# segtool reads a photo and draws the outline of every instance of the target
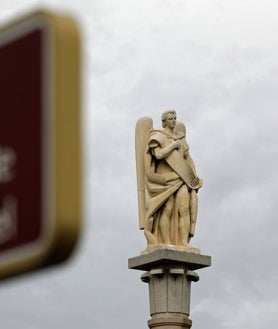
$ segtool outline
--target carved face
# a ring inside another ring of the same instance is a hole
[[[165,120],[165,125],[169,128],[173,128],[171,129],[175,128],[176,124],[176,114],[174,114],[168,113]]]

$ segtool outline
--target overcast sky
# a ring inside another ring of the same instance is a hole
[[[72,260],[64,266],[9,281],[0,286],[1,328],[8,329],[68,329],[147,328],[149,313],[147,284],[140,282],[141,272],[127,269],[127,259],[138,255],[146,246],[144,235],[138,228],[138,222],[134,142],[134,129],[137,118],[148,115],[154,119],[155,128],[160,128],[160,115],[167,107],[175,108],[179,119],[187,125],[187,138],[198,173],[204,180],[204,186],[199,193],[199,213],[195,237],[191,242],[205,254],[212,256],[212,268],[199,270],[200,282],[192,284],[191,317],[194,329],[247,329],[276,328],[278,323],[278,269],[277,262],[278,240],[277,206],[278,178],[277,164],[278,154],[278,5],[276,0],[128,0],[82,0],[52,1],[0,0],[0,25],[19,15],[40,6],[73,14],[80,22],[83,34],[84,68],[84,109],[83,113],[84,143],[84,228],[79,247]]]

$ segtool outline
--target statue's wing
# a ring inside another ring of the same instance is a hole
[[[145,186],[145,154],[150,130],[154,129],[153,128],[153,122],[152,118],[148,117],[142,117],[137,121],[135,131],[135,141],[136,163],[137,178],[138,198],[139,220],[139,225],[140,229],[143,229],[145,224],[146,212]]]

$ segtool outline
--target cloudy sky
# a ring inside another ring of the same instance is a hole
[[[277,264],[278,238],[277,212],[278,178],[277,165],[278,151],[278,5],[276,0],[128,0],[72,0],[62,1],[0,0],[0,25],[19,15],[40,6],[72,14],[79,20],[83,34],[84,74],[83,90],[84,100],[83,119],[84,139],[84,228],[79,247],[71,261],[60,267],[8,281],[0,286],[1,329],[47,329],[51,328],[84,329],[129,328],[138,329],[147,328],[149,313],[147,285],[140,281],[140,272],[127,269],[127,259],[139,255],[146,245],[143,233],[138,228],[136,181],[134,150],[134,129],[136,120],[142,116],[152,116],[156,128],[160,128],[160,115],[167,107],[175,108],[179,119],[187,125],[187,139],[200,177],[204,178],[204,186],[199,193],[199,212],[196,236],[192,241],[193,245],[200,248],[203,254],[212,255],[212,268],[199,270],[200,281],[192,286],[191,315],[194,329],[212,328],[217,329],[247,329],[276,328],[278,321],[278,268]]]

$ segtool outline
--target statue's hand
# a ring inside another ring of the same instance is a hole
[[[181,143],[178,141],[174,141],[172,145],[173,145],[174,149],[180,149],[181,147]]]
[[[192,182],[192,185],[193,187],[196,191],[200,189],[203,185],[203,180],[200,178],[199,178],[196,176]]]

